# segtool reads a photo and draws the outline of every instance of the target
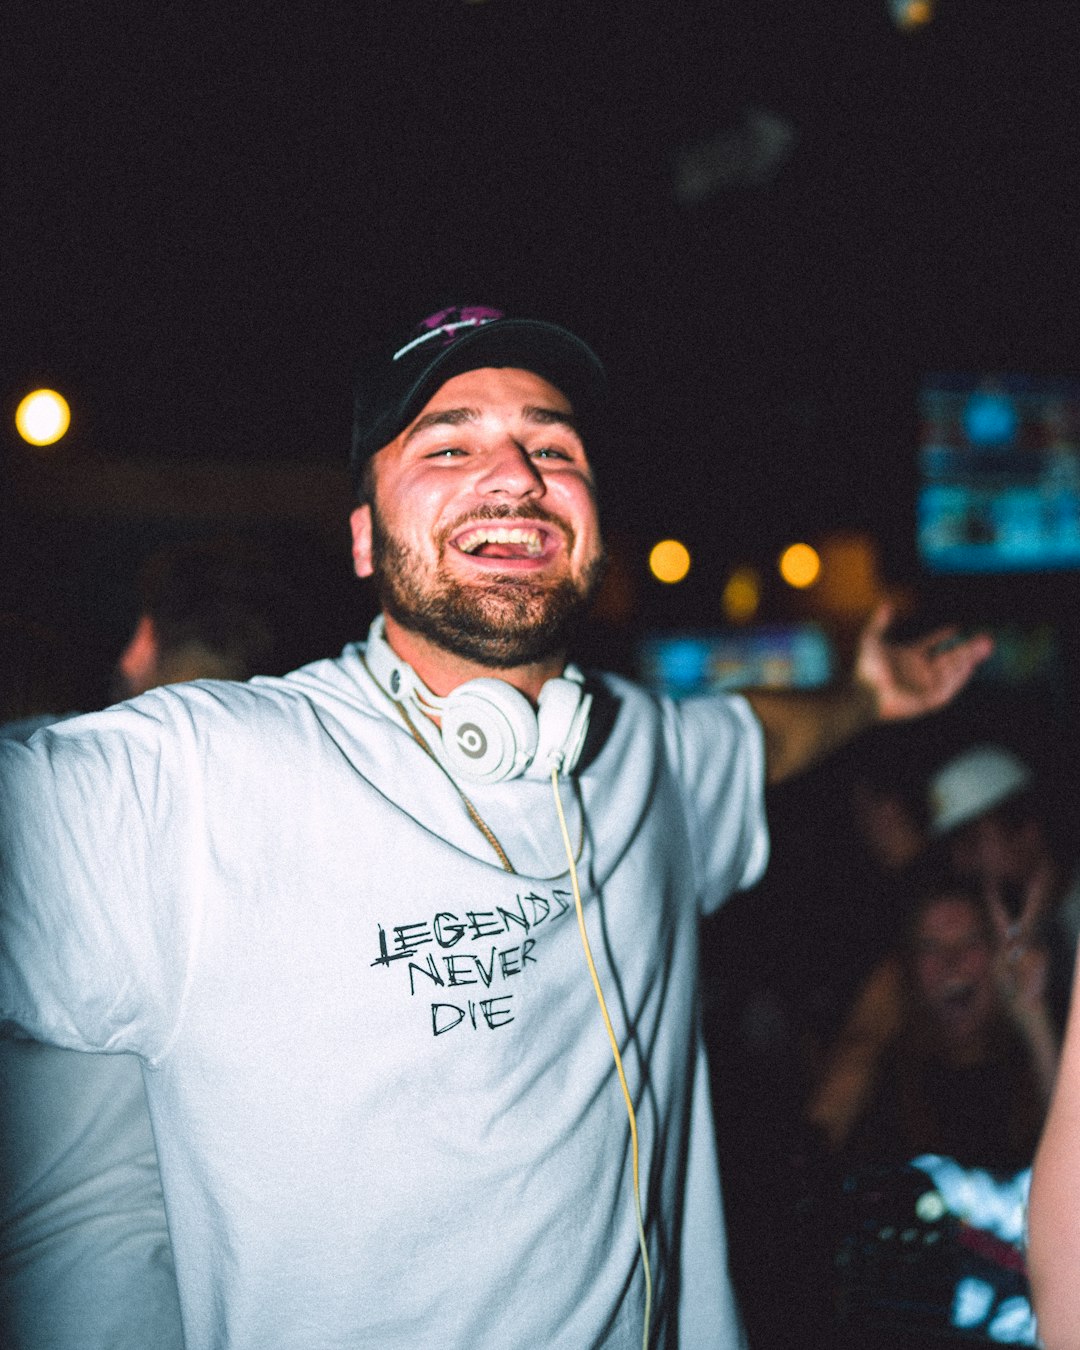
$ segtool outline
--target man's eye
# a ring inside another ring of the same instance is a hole
[[[459,447],[448,446],[429,452],[425,457],[429,459],[447,459],[461,456],[465,454],[465,451]]]
[[[571,457],[568,452],[558,447],[550,446],[546,446],[533,451],[532,457],[538,459],[559,459],[569,461]]]

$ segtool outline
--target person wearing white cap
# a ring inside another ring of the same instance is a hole
[[[929,785],[930,834],[941,837],[986,814],[1031,786],[1034,778],[1028,766],[1011,752],[997,745],[987,744],[974,747],[956,756],[939,769]]]
[[[924,1153],[944,1154],[966,1165],[1007,1172],[1029,1167],[1054,1080],[1059,1044],[1045,999],[1046,954],[1032,945],[1020,950],[1009,940],[1005,911],[989,906],[977,882],[957,877],[942,864],[927,859],[908,880],[909,912],[900,944],[889,964],[897,1002],[891,1025],[874,1045],[867,1039],[863,1060],[847,1060],[848,1078],[835,1082],[839,1067],[833,1064],[831,1090],[836,1096],[846,1089],[852,1099],[840,1132],[827,1141],[848,1160],[871,1165],[903,1164]]]
[[[928,792],[929,832],[957,872],[975,878],[983,887],[990,902],[999,901],[1009,913],[1011,940],[1018,945],[1048,943],[1052,955],[1051,994],[1060,1027],[1064,1022],[1073,963],[1080,933],[1080,873],[1069,865],[1053,835],[1032,768],[1014,752],[996,743],[982,743],[967,749],[947,761],[932,778]]]

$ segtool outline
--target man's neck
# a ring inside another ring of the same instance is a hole
[[[539,661],[509,668],[492,668],[464,657],[401,625],[388,614],[384,614],[386,640],[396,655],[408,663],[422,682],[437,696],[444,697],[469,680],[480,677],[501,679],[514,687],[536,704],[542,687],[549,679],[562,675],[566,662],[565,653],[559,653]]]

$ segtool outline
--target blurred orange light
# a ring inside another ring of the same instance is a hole
[[[780,574],[787,583],[798,590],[810,587],[818,578],[821,568],[821,562],[816,550],[804,543],[794,543],[784,550],[779,560]]]
[[[70,422],[70,409],[65,399],[56,391],[49,389],[38,389],[25,396],[19,404],[15,414],[15,424],[20,436],[31,445],[40,446],[50,445],[61,439],[68,429]]]
[[[933,9],[932,0],[894,0],[892,7],[895,21],[902,30],[910,30],[924,26],[930,22],[933,16]]]
[[[869,536],[852,531],[830,534],[820,540],[822,562],[821,575],[811,597],[817,611],[834,623],[860,623],[882,598],[883,588],[880,573],[877,546]]]
[[[649,554],[649,564],[650,570],[656,579],[667,584],[674,584],[684,579],[690,569],[691,561],[689,552],[685,545],[675,539],[667,539],[656,543]]]
[[[759,573],[754,568],[744,567],[733,571],[724,588],[721,599],[722,607],[726,618],[733,623],[748,622],[756,613],[760,604],[761,580]]]

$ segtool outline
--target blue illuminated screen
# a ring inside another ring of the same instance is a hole
[[[744,687],[803,688],[825,685],[833,675],[834,659],[830,640],[819,627],[807,623],[702,632],[648,635],[638,647],[638,673],[643,682],[654,691],[680,697]]]
[[[1080,382],[1048,379],[951,375],[926,379],[919,397],[919,481],[917,507],[917,540],[920,559],[929,571],[941,573],[984,573],[1068,569],[1080,566]]]

